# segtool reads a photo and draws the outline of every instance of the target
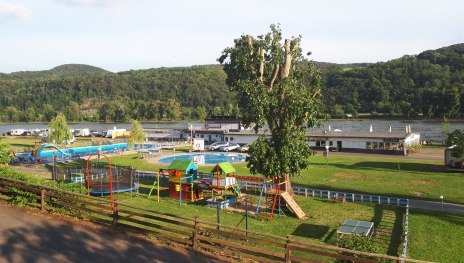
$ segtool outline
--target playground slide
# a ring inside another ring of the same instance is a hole
[[[68,154],[64,152],[56,146],[53,144],[47,143],[40,146],[37,152],[36,157],[41,158],[47,157],[51,157],[48,153],[47,155],[43,154],[46,152],[43,152],[45,148],[52,148],[56,149],[56,151],[60,153],[62,157],[67,156]]]
[[[304,212],[294,200],[291,195],[287,192],[282,192],[280,195],[286,202],[289,207],[295,214],[299,219],[302,219],[306,217],[305,213]]]
[[[238,185],[232,185],[227,188],[226,189],[226,190],[230,190],[236,197],[240,197],[241,195],[241,193]]]

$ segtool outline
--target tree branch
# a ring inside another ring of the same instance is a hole
[[[278,64],[276,65],[275,65],[272,75],[269,85],[269,91],[272,91],[273,87],[279,71],[279,64]]]
[[[281,80],[282,80],[288,76],[290,72],[291,65],[292,59],[291,40],[287,39],[285,41],[285,59],[283,67],[281,71],[281,77],[280,75]]]

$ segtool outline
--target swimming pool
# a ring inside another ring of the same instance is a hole
[[[91,146],[72,148],[68,148],[58,149],[55,145],[51,144],[46,144],[41,147],[37,153],[37,157],[42,158],[53,157],[54,153],[60,157],[63,158],[67,155],[73,157],[90,155],[94,155],[98,154],[101,149],[101,153],[107,153],[113,151],[123,150],[127,149],[127,143],[119,143],[117,144],[113,144],[97,146]],[[45,147],[56,149],[54,150],[45,150],[44,151]]]
[[[244,155],[236,154],[209,153],[198,153],[194,154],[173,155],[169,156],[160,158],[158,161],[163,164],[170,164],[174,160],[190,160],[194,161],[198,165],[211,164],[215,164],[223,162],[228,162],[232,163],[245,161],[246,157]]]

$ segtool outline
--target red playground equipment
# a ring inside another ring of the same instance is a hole
[[[194,187],[194,182],[197,178],[197,167],[192,161],[186,160],[174,160],[167,169],[169,174],[169,198],[179,199],[179,202],[181,205],[182,199],[187,200],[194,201],[203,198],[202,191]]]

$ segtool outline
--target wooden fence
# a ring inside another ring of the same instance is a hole
[[[5,198],[14,198],[20,195],[25,195],[33,200],[30,205],[36,206],[43,210],[58,210],[62,213],[81,217],[101,224],[112,225],[116,228],[142,233],[154,237],[182,244],[197,250],[202,250],[238,259],[246,258],[262,262],[305,262],[312,261],[324,262],[338,260],[344,260],[356,262],[375,262],[379,260],[395,262],[399,262],[403,258],[350,250],[332,246],[323,245],[295,239],[291,236],[283,237],[205,221],[198,219],[159,212],[116,202],[112,203],[108,200],[85,195],[50,187],[12,179],[0,177],[0,194]],[[423,262],[406,258],[405,262]]]

